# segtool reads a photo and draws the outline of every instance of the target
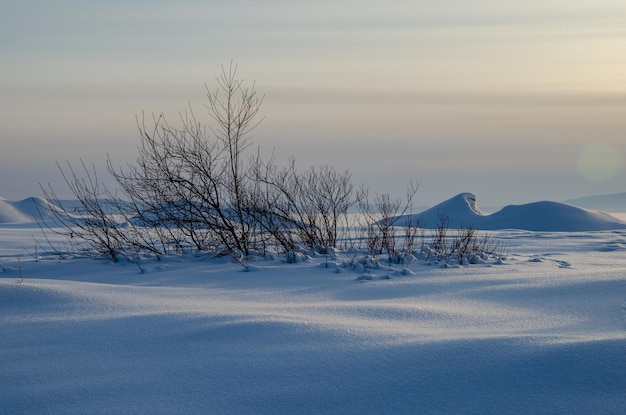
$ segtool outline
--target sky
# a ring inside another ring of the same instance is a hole
[[[389,193],[400,198],[410,180],[421,183],[415,203],[429,207],[464,191],[476,194],[479,206],[500,206],[544,200],[560,201],[581,196],[626,192],[626,3],[622,0],[540,0],[340,1],[254,1],[250,0],[206,1],[0,1],[0,196],[13,201],[42,194],[39,185],[51,184],[61,196],[68,194],[55,163],[94,163],[100,170],[108,154],[116,165],[134,162],[138,140],[136,115],[162,112],[172,120],[190,104],[200,114],[206,101],[205,83],[212,88],[222,66],[236,61],[240,77],[252,82],[265,98],[261,112],[265,119],[254,135],[254,143],[282,160],[292,155],[303,168],[327,163],[350,171],[355,185],[365,184],[372,193]]]

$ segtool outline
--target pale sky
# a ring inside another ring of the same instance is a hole
[[[41,195],[39,184],[52,183],[61,195],[66,191],[54,162],[89,162],[103,167],[107,152],[118,165],[134,161],[138,139],[134,116],[143,112],[163,112],[173,120],[190,103],[200,114],[206,102],[204,84],[213,85],[221,66],[233,60],[239,64],[239,75],[255,83],[258,91],[266,96],[261,113],[267,118],[255,132],[254,143],[285,158],[293,154],[301,167],[327,163],[352,172],[354,183],[368,185],[372,192],[400,195],[410,180],[421,182],[416,203],[429,206],[465,191],[476,194],[479,206],[498,206],[626,191],[626,3],[622,0],[454,0],[254,1],[250,0],[200,1],[0,1],[0,196],[12,200]]]

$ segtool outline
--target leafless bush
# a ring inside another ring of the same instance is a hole
[[[427,259],[432,259],[439,260],[443,259],[447,260],[449,256],[448,242],[447,237],[449,230],[449,218],[441,212],[438,212],[438,218],[435,229],[432,230],[431,235],[431,241],[430,245],[426,247],[427,249],[426,255]]]
[[[403,226],[404,240],[404,251],[411,254],[419,250],[423,247],[425,230],[422,228],[420,218],[414,218],[416,219],[407,220]]]
[[[137,161],[122,167],[115,167],[111,160],[107,158],[107,171],[115,180],[124,203],[120,203],[107,189],[101,186],[95,173],[83,166],[83,176],[76,174],[69,162],[67,175],[61,168],[66,183],[81,206],[78,215],[62,210],[56,218],[67,236],[87,243],[90,250],[116,260],[121,256],[134,257],[144,254],[165,255],[170,252],[207,251],[246,257],[254,251],[266,251],[269,245],[277,244],[287,252],[294,252],[300,244],[325,252],[337,246],[348,210],[356,201],[349,172],[340,172],[331,166],[312,167],[304,172],[297,170],[293,160],[284,167],[278,168],[272,159],[264,162],[259,153],[249,158],[244,154],[251,144],[251,132],[263,121],[257,118],[263,99],[257,95],[254,84],[248,85],[236,76],[237,66],[232,64],[216,78],[217,87],[214,91],[207,87],[208,114],[213,123],[206,129],[197,119],[191,108],[181,113],[176,127],[161,114],[137,119],[140,140]],[[46,199],[58,200],[52,188],[44,190]],[[110,207],[109,200],[116,200]]]
[[[179,251],[190,245],[197,251],[216,250],[223,253],[238,252],[248,256],[255,247],[255,238],[257,227],[254,202],[256,184],[248,172],[243,153],[250,145],[250,134],[259,123],[255,119],[262,102],[262,97],[257,96],[254,86],[247,86],[236,77],[237,66],[231,65],[228,69],[222,68],[222,74],[216,78],[218,86],[215,91],[207,90],[209,116],[215,121],[215,126],[207,130],[197,120],[192,108],[180,114],[180,127],[173,127],[163,115],[153,117],[150,128],[146,124],[145,116],[138,124],[140,133],[139,156],[136,163],[123,169],[115,169],[110,161],[108,169],[133,205],[138,208],[136,220],[149,227],[164,241],[171,240]]]
[[[477,230],[471,226],[464,227],[462,226],[456,229],[456,235],[453,237],[449,247],[449,255],[455,255],[461,260],[468,257],[469,253],[473,253],[473,249],[477,244]]]
[[[263,197],[259,200],[265,200],[264,207],[267,211],[262,225],[277,239],[286,251],[292,251],[299,242],[321,253],[326,253],[331,249],[338,248],[338,243],[342,236],[343,224],[348,223],[347,215],[350,208],[358,202],[359,192],[354,192],[349,171],[340,172],[332,166],[314,166],[302,172],[296,168],[295,160],[291,159],[287,165],[280,168],[272,164],[266,165],[261,180],[264,186]]]
[[[212,123],[208,128],[199,121],[191,107],[180,113],[176,125],[169,122],[163,114],[138,117],[139,144],[137,161],[119,168],[107,157],[107,170],[118,185],[115,194],[99,183],[95,167],[89,168],[82,162],[79,175],[69,163],[59,170],[78,203],[75,212],[63,207],[52,188],[42,188],[46,199],[62,207],[52,211],[53,227],[90,254],[103,256],[115,261],[123,258],[138,264],[144,255],[160,256],[191,251],[230,255],[247,270],[247,261],[251,255],[272,250],[284,252],[288,261],[296,261],[302,247],[329,256],[339,248],[350,251],[349,262],[354,266],[360,265],[366,269],[376,263],[379,255],[386,254],[388,265],[404,263],[425,246],[424,231],[412,215],[413,201],[419,185],[412,183],[408,186],[405,199],[394,199],[388,194],[377,195],[371,202],[366,189],[354,190],[349,171],[341,171],[332,166],[322,165],[299,171],[293,158],[283,166],[278,166],[273,157],[263,160],[260,150],[250,156],[251,134],[261,121],[257,117],[264,98],[257,94],[254,83],[248,84],[237,78],[237,66],[232,64],[216,78],[217,86],[213,91],[207,87],[208,104],[206,108]],[[447,261],[452,257],[467,258],[471,255],[500,249],[488,238],[480,238],[473,228],[461,228],[450,240],[448,218],[441,214],[427,251],[428,258]],[[348,216],[350,209],[357,205],[364,221],[357,224]],[[359,261],[356,252],[365,248],[368,254],[366,262]]]
[[[353,195],[353,187],[351,183],[351,176],[348,171],[338,172],[334,167],[324,165],[319,167],[313,167],[297,176],[299,184],[297,188],[298,196],[308,224],[307,230],[313,233],[316,247],[322,249],[325,254],[329,248],[337,248],[337,243],[340,236],[340,224],[344,221],[349,209],[355,202]]]
[[[424,244],[423,251],[426,259],[431,261],[440,262],[446,265],[455,260],[462,264],[475,264],[483,261],[490,256],[495,257],[500,257],[504,254],[505,248],[501,241],[494,240],[490,234],[481,234],[478,229],[471,226],[461,226],[455,229],[450,229],[449,224],[449,219],[445,214],[440,213],[437,221],[436,228],[432,230],[431,240],[430,244]]]
[[[78,243],[82,243],[89,252],[117,261],[123,254],[123,245],[118,226],[107,208],[111,194],[107,189],[102,187],[98,180],[96,170],[94,166],[90,169],[81,161],[83,176],[79,176],[68,161],[65,171],[58,163],[57,165],[65,182],[77,200],[78,205],[71,211],[64,207],[51,186],[42,187],[45,199],[60,209],[52,209],[46,214],[53,224],[47,228]]]
[[[419,186],[415,183],[410,183],[407,189],[405,200],[391,198],[389,194],[376,195],[372,204],[368,199],[367,194],[364,190],[364,197],[360,200],[359,207],[366,222],[367,248],[373,256],[386,253],[389,261],[399,260],[403,253],[410,252],[417,236],[419,224],[408,219],[404,227],[405,233],[404,246],[401,250],[397,245],[396,228],[398,221],[406,215],[410,218],[413,206],[413,200]]]
[[[288,169],[279,169],[272,158],[265,162],[257,155],[250,164],[250,173],[255,184],[254,191],[251,201],[252,211],[256,218],[256,222],[265,236],[264,241],[268,244],[273,244],[286,255],[288,262],[296,261],[294,254],[300,242],[297,230],[298,226],[298,206],[295,197],[291,192],[292,188],[289,181],[291,177]]]

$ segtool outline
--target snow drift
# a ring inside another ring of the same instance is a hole
[[[398,217],[397,225],[402,226],[410,222],[425,228],[435,228],[440,221],[442,216],[448,218],[450,227],[470,226],[483,230],[516,229],[533,231],[572,232],[599,231],[626,228],[626,223],[604,212],[588,210],[559,202],[543,201],[520,205],[510,205],[492,214],[485,214],[478,208],[475,195],[471,193],[462,193],[450,199],[420,213]]]
[[[47,219],[51,217],[53,211],[60,212],[60,209],[42,198],[32,197],[19,201],[10,201],[0,197],[0,224],[15,224],[35,222],[38,219]]]
[[[22,212],[15,206],[15,202],[8,201],[5,199],[0,197],[0,223],[20,223],[29,222],[33,220],[33,218],[26,215]]]
[[[485,214],[478,208],[475,195],[471,193],[462,193],[454,197],[420,213],[411,215],[405,215],[399,218],[395,225],[402,226],[410,221],[426,228],[435,228],[442,214],[448,218],[450,227],[471,226],[483,230],[516,229],[535,231],[573,232],[582,231],[594,231],[618,229],[626,228],[626,223],[604,212],[588,210],[563,203],[548,201],[543,201],[520,205],[510,205],[492,214]],[[53,210],[59,211],[59,208],[40,198],[34,197],[15,202],[0,197],[0,224],[9,224],[33,222],[42,215],[44,219],[50,217]]]

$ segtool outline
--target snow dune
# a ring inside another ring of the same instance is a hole
[[[21,202],[12,202],[0,197],[0,224],[32,222],[34,218],[21,211],[19,207],[23,207]]]
[[[32,197],[19,201],[10,201],[4,198],[0,197],[0,224],[14,224],[31,223],[40,218],[46,218],[50,216],[52,210],[59,210],[56,206],[52,205],[44,199],[36,197]]]
[[[534,231],[567,232],[596,231],[626,228],[626,223],[604,212],[588,210],[559,202],[543,201],[520,205],[509,205],[498,211],[488,215],[481,212],[476,203],[476,196],[470,193],[462,193],[421,213],[401,217],[397,223],[403,225],[410,222],[417,223],[426,228],[435,228],[440,221],[440,215],[446,216],[449,220],[450,227],[469,226],[484,230],[513,229],[520,229]]]
[[[481,230],[520,229],[534,231],[555,231],[572,232],[609,230],[626,228],[626,223],[607,213],[599,211],[593,211],[558,202],[546,201],[537,202],[521,205],[510,205],[497,212],[488,215],[481,212],[476,203],[476,196],[471,193],[462,193],[421,213],[401,217],[397,224],[401,226],[409,221],[415,223],[419,222],[421,226],[434,229],[439,221],[440,214],[445,215],[450,221],[449,225],[454,228],[461,226],[472,226]],[[15,202],[0,198],[0,224],[19,224],[32,222],[42,214],[46,216],[51,209],[59,209],[43,199],[34,197]]]

